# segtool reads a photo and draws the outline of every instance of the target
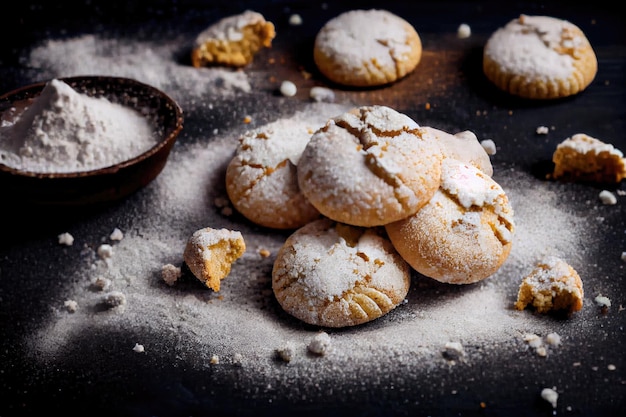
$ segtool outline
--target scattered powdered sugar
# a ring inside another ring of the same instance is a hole
[[[139,333],[149,330],[142,341],[154,356],[170,358],[171,352],[159,351],[150,338],[171,341],[182,347],[176,350],[177,358],[203,367],[208,363],[238,363],[264,375],[276,367],[275,356],[294,366],[308,366],[310,348],[325,352],[323,360],[331,365],[374,366],[383,359],[395,358],[426,367],[449,362],[441,353],[461,355],[468,364],[477,359],[471,346],[484,346],[484,354],[507,346],[521,350],[520,334],[549,334],[551,323],[512,308],[520,281],[537,260],[548,254],[562,257],[577,266],[585,263],[584,232],[589,226],[585,218],[568,209],[553,185],[516,170],[494,167],[494,177],[506,192],[515,211],[516,232],[511,253],[497,274],[475,285],[447,287],[416,275],[406,301],[387,315],[363,326],[322,333],[287,316],[275,302],[270,284],[274,256],[285,241],[287,233],[259,228],[237,215],[223,212],[228,208],[224,182],[225,169],[246,126],[216,130],[210,140],[176,146],[161,174],[148,186],[140,191],[142,204],[132,207],[132,225],[125,226],[122,240],[105,234],[112,242],[82,249],[80,261],[67,268],[69,276],[60,283],[64,299],[74,300],[81,308],[72,313],[57,307],[27,343],[35,356],[50,360],[76,340],[97,329],[115,328],[117,332]],[[27,62],[51,78],[109,71],[109,75],[128,76],[166,91],[182,104],[213,94],[247,93],[250,89],[245,72],[183,66],[171,58],[179,43],[118,42],[91,35],[59,41],[48,41],[31,51]],[[248,250],[232,266],[231,274],[224,279],[219,293],[214,293],[180,267],[187,238],[203,226],[241,231]],[[337,116],[345,109],[338,105],[316,101],[307,105],[300,117],[318,121],[321,114]],[[112,209],[110,230],[129,217],[127,204]],[[71,231],[81,241],[93,225],[88,222]],[[311,372],[323,372],[312,364]],[[58,307],[58,299],[50,302]]]
[[[47,40],[31,50],[29,55],[23,58],[25,66],[41,70],[41,77],[49,79],[61,77],[88,75],[104,75],[131,78],[150,85],[164,91],[183,106],[199,98],[213,95],[223,97],[238,92],[249,92],[251,88],[246,72],[221,67],[209,68],[197,68],[177,62],[176,55],[180,47],[180,40],[175,38],[169,41],[160,40],[152,42],[145,41],[109,39],[98,35],[88,34],[72,38],[60,40]]]
[[[191,348],[180,355],[196,360],[217,356],[229,358],[236,353],[242,355],[247,366],[273,367],[271,360],[278,354],[285,362],[307,363],[306,352],[313,336],[310,330],[285,325],[285,320],[274,303],[271,287],[271,271],[274,258],[260,255],[261,248],[275,254],[284,242],[287,234],[260,229],[238,216],[224,216],[214,202],[224,197],[224,168],[234,153],[241,130],[214,138],[209,144],[199,143],[177,149],[159,177],[145,190],[143,198],[150,203],[134,215],[134,225],[106,252],[111,256],[103,259],[99,255],[103,244],[94,253],[83,255],[86,262],[73,271],[77,278],[64,281],[66,296],[87,307],[103,305],[104,309],[93,315],[91,308],[78,309],[74,314],[54,314],[31,341],[34,351],[53,357],[57,350],[89,328],[113,326],[122,329],[149,328],[160,337],[186,341]],[[576,263],[582,263],[581,231],[587,226],[584,220],[558,203],[559,197],[549,183],[540,182],[524,172],[495,169],[495,176],[506,191],[515,210],[516,232],[510,256],[495,275],[476,285],[464,287],[461,295],[444,292],[436,295],[429,286],[434,284],[423,278],[415,280],[406,302],[366,328],[357,326],[342,332],[327,332],[332,341],[332,355],[326,355],[328,360],[341,362],[348,359],[373,358],[390,355],[407,358],[428,357],[423,366],[446,360],[441,354],[452,339],[464,346],[479,344],[503,348],[507,343],[515,347],[520,335],[529,332],[544,334],[550,333],[549,324],[525,312],[515,311],[512,306],[521,279],[538,259],[547,254],[563,256]],[[195,229],[209,226],[240,230],[246,242],[247,252],[234,264],[219,293],[213,292],[193,278],[176,277],[187,239]],[[333,114],[339,108],[329,104],[311,103],[304,114],[316,121],[321,110]],[[170,263],[176,279],[164,283],[162,267]],[[464,361],[474,360],[471,352],[465,352]],[[111,285],[88,285],[99,281]]]

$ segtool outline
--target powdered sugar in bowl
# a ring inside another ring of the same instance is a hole
[[[0,96],[0,185],[4,195],[19,201],[41,204],[83,204],[104,202],[123,198],[145,186],[157,177],[164,167],[170,152],[183,126],[183,115],[180,106],[161,90],[128,78],[97,76],[59,78],[23,87]]]

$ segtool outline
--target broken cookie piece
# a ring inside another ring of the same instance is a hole
[[[584,292],[582,280],[576,271],[565,261],[557,257],[550,256],[538,262],[533,270],[522,281],[519,288],[517,299],[514,306],[518,310],[524,310],[528,305],[532,305],[538,313],[547,313],[551,311],[563,311],[567,313],[571,313],[582,309]]]
[[[193,274],[208,287],[217,292],[220,290],[220,282],[231,272],[231,266],[236,260],[242,256],[246,248],[243,237],[240,232],[226,229],[215,229],[208,227],[195,231],[188,241],[184,253],[184,260],[187,265]]]
[[[254,55],[263,47],[269,48],[276,34],[274,24],[265,20],[264,16],[259,13],[248,10],[243,13],[223,18],[206,29],[197,36],[191,54],[192,65],[197,68],[210,65],[222,65],[236,67],[242,67],[252,62]]]
[[[552,175],[553,179],[572,181],[607,183],[618,183],[626,177],[626,159],[621,151],[617,149],[612,145],[582,133],[578,133],[558,144],[552,159],[555,165]]]

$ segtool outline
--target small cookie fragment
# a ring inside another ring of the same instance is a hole
[[[453,284],[468,284],[477,282],[495,273],[510,254],[515,230],[513,209],[502,187],[482,171],[464,162],[449,158],[445,158],[442,164],[442,182],[440,187],[426,205],[413,215],[385,226],[387,233],[397,251],[417,272],[441,282]]]
[[[329,353],[332,349],[332,342],[329,334],[323,331],[321,331],[311,340],[307,346],[308,351],[319,356],[323,356]]]
[[[339,222],[357,226],[369,227],[387,224],[414,214],[432,197],[440,184],[442,152],[438,140],[409,117],[386,106],[376,105],[355,108],[330,120],[312,135],[303,152],[298,165],[297,175],[300,189],[310,203],[325,216]]]
[[[541,398],[551,404],[552,407],[555,408],[557,407],[558,396],[558,392],[553,388],[544,388],[541,392]]]
[[[399,305],[407,295],[410,283],[410,268],[397,253],[386,237],[374,228],[361,228],[334,222],[328,219],[321,219],[310,223],[294,232],[286,241],[277,254],[272,273],[272,288],[277,301],[286,312],[309,324],[335,328],[359,325],[383,316]]]
[[[244,254],[246,247],[242,234],[238,231],[229,230],[224,228],[220,229],[215,229],[208,227],[194,232],[188,241],[183,256],[185,262],[193,274],[208,287],[217,292],[220,290],[220,282],[229,275],[233,263]]]
[[[607,143],[582,133],[567,138],[557,146],[553,155],[554,168],[551,177],[556,180],[607,183],[618,183],[626,177],[626,160],[622,151]]]
[[[564,260],[554,256],[548,256],[537,263],[533,270],[523,278],[518,291],[517,300],[513,306],[518,310],[523,310],[530,305],[539,313],[547,313],[553,311],[563,311],[570,313],[582,310],[584,293],[582,280],[576,271]]]
[[[58,235],[58,243],[62,245],[71,246],[72,244],[73,246],[74,238],[70,233],[66,232],[65,232]]]
[[[169,263],[162,266],[161,271],[161,276],[164,282],[169,286],[173,286],[181,276],[182,274],[181,268]]]
[[[386,10],[369,9],[371,10],[353,10],[345,12],[328,21],[319,31],[314,42],[314,60],[320,72],[330,80],[339,84],[356,87],[368,87],[385,85],[399,80],[413,71],[421,60],[422,50],[421,39],[413,26],[402,18]]]
[[[222,65],[236,67],[242,67],[251,63],[255,54],[262,48],[269,48],[276,34],[274,24],[266,20],[262,14],[247,10],[243,13],[226,17],[213,24],[199,34],[196,39],[191,54],[192,65],[196,68],[211,65]]]
[[[597,58],[593,49],[582,30],[571,22],[550,16],[531,16],[523,14],[512,20],[492,34],[485,45],[483,55],[483,71],[486,77],[500,89],[516,96],[531,99],[554,99],[570,96],[581,92],[593,81],[597,72]]]

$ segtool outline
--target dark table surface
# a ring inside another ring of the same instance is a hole
[[[370,375],[355,389],[355,378],[319,381],[334,389],[291,392],[278,373],[274,374],[280,390],[247,386],[258,379],[235,372],[210,372],[196,366],[188,356],[174,360],[164,352],[147,355],[143,361],[117,353],[128,335],[103,326],[72,349],[62,349],[56,357],[43,359],[28,353],[27,341],[52,314],[51,307],[65,299],[63,279],[72,273],[78,250],[60,252],[55,237],[65,230],[81,231],[81,239],[97,241],[116,223],[131,229],[138,216],[149,216],[146,199],[153,195],[149,186],[124,201],[101,207],[70,209],[31,206],[0,197],[3,214],[0,248],[0,416],[57,414],[68,415],[292,415],[422,415],[445,416],[484,415],[546,416],[550,415],[597,416],[620,415],[626,411],[626,334],[624,330],[626,297],[625,264],[619,257],[626,248],[626,199],[619,195],[617,206],[602,212],[607,227],[599,227],[589,242],[594,258],[579,267],[585,272],[586,304],[590,310],[601,279],[612,279],[604,288],[612,303],[609,315],[587,314],[589,339],[564,349],[549,361],[502,355],[450,372],[439,369],[399,377],[392,372],[373,379]],[[418,70],[400,82],[380,89],[354,90],[333,86],[339,99],[361,104],[384,103],[426,124],[450,131],[472,130],[481,138],[493,138],[499,147],[494,170],[515,169],[542,178],[557,142],[581,131],[626,150],[626,18],[615,2],[589,1],[584,3],[495,1],[475,2],[445,1],[421,2],[401,1],[357,2],[358,8],[384,8],[405,18],[418,29],[425,49]],[[253,78],[254,91],[246,97],[245,110],[259,123],[268,117],[268,110],[310,101],[307,94],[312,85],[328,85],[315,69],[311,53],[314,36],[325,21],[354,6],[345,2],[272,1],[268,2],[220,1],[155,1],[149,2],[94,1],[18,2],[11,11],[3,10],[5,37],[0,48],[0,93],[49,78],[46,68],[32,68],[24,57],[42,41],[92,33],[115,39],[177,42],[180,62],[185,64],[194,36],[218,18],[254,9],[276,24],[277,36],[271,49],[244,70]],[[550,15],[573,21],[587,34],[600,62],[596,79],[583,93],[567,99],[548,102],[520,101],[496,90],[483,77],[480,64],[483,44],[493,31],[521,13]],[[185,112],[185,126],[173,154],[205,139],[204,122],[220,129],[241,129],[242,104],[228,101],[210,114],[182,97],[179,101]],[[594,200],[600,190],[592,185],[571,184],[557,188],[582,216],[599,217],[598,210],[585,210],[585,201]],[[537,395],[537,389],[551,381],[550,376],[565,387],[570,396],[554,411]],[[276,92],[278,80],[298,79],[298,94],[289,103]],[[470,24],[473,36],[461,42],[456,37],[457,26],[464,22]],[[541,125],[559,127],[545,139],[533,133]],[[289,26],[287,18],[294,12],[303,16],[302,26]],[[395,379],[402,390],[389,389]],[[615,371],[606,371],[606,362],[615,365]],[[611,191],[625,190],[622,183]],[[578,360],[583,366],[571,367]]]

